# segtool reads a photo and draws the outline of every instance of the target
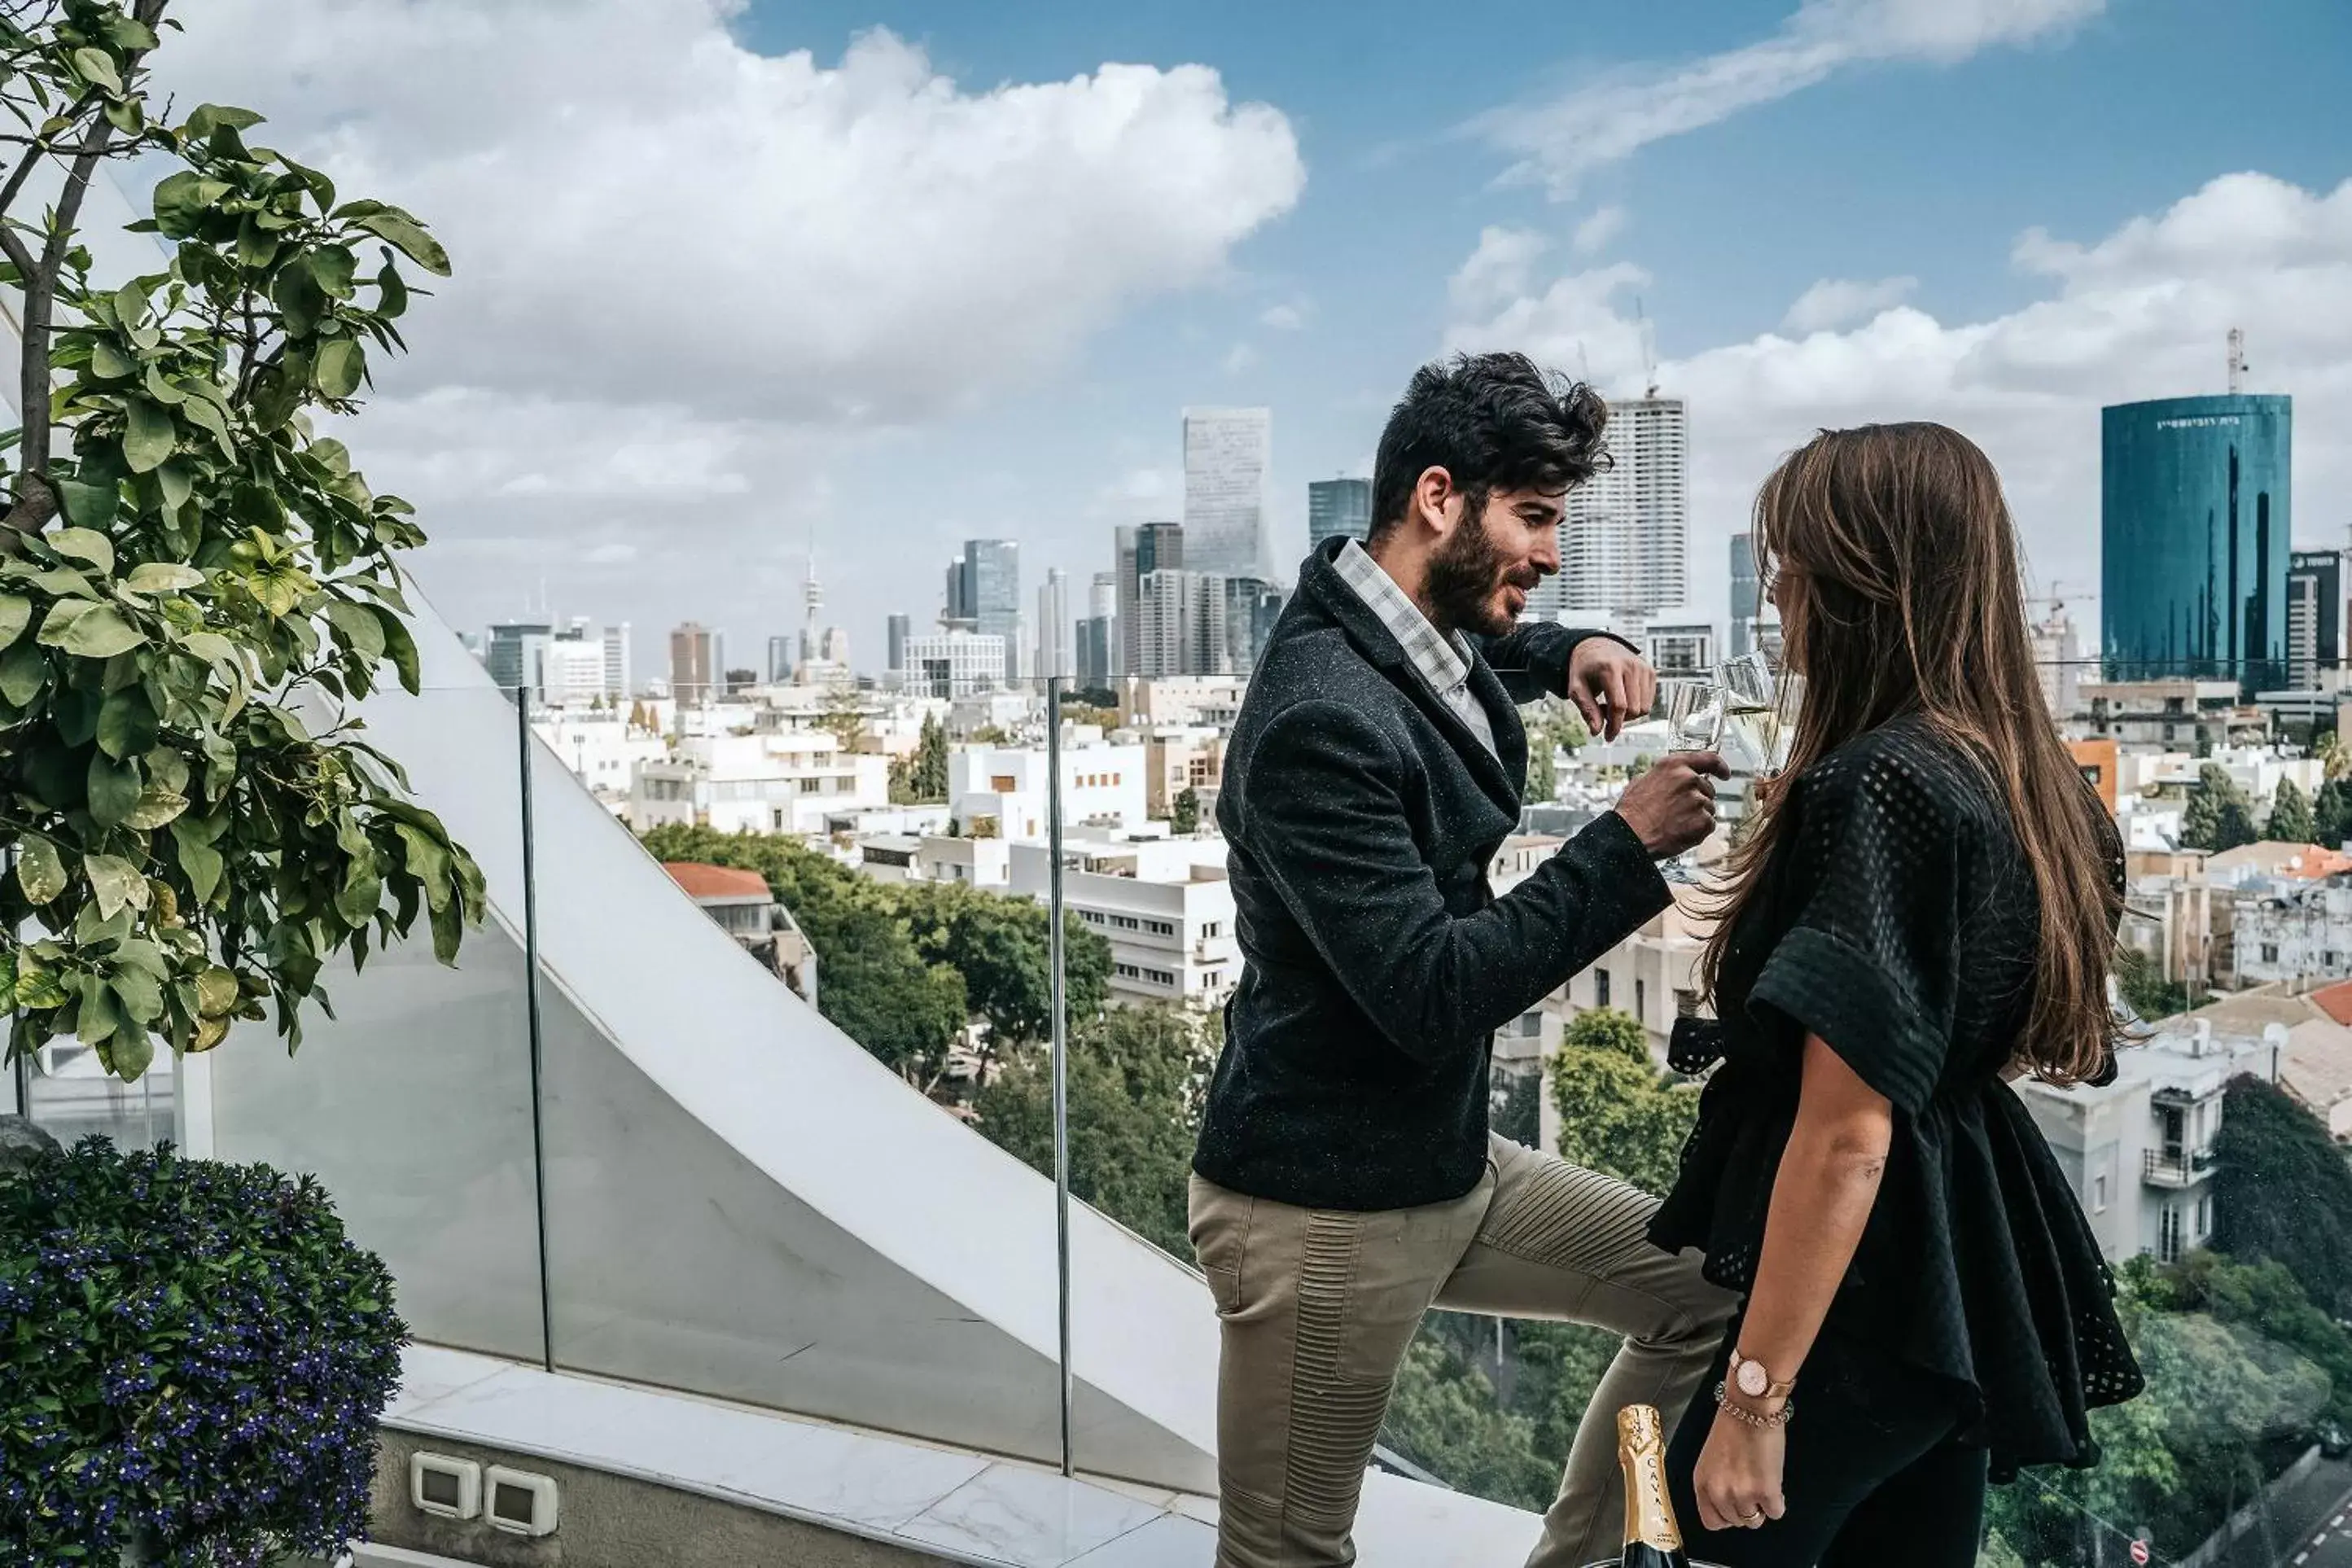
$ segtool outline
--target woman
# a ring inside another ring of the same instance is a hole
[[[1721,1025],[1702,1026],[1698,1057],[1723,1056],[1651,1237],[1665,1248],[1703,1247],[1709,1278],[1746,1297],[1712,1376],[1678,1426],[1668,1468],[1694,1558],[1741,1568],[1822,1563],[1969,1568],[1976,1561],[1987,1480],[2025,1464],[2095,1462],[2086,1410],[2133,1396],[2141,1382],[2112,1308],[2112,1281],[2074,1197],[2007,1078],[2085,1082],[2111,1072],[2116,1024],[2105,984],[2121,909],[2121,843],[2056,733],[2032,662],[2014,532],[1991,465],[1972,443],[1939,425],[1912,424],[1824,432],[1780,465],[1757,501],[1758,553],[1781,615],[1786,663],[1808,681],[1788,772],[1735,858],[1705,973]]]

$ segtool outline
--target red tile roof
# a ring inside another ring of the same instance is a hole
[[[698,863],[665,861],[662,867],[688,895],[695,898],[768,898],[771,892],[763,878],[755,871]]]
[[[2352,980],[2336,984],[2308,994],[2307,1000],[2318,1007],[2329,1017],[2340,1025],[2352,1026]]]

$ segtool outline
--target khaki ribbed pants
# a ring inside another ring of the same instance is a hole
[[[1649,1402],[1675,1421],[1707,1368],[1736,1301],[1700,1277],[1696,1254],[1667,1255],[1644,1236],[1657,1200],[1621,1182],[1495,1137],[1484,1179],[1464,1198],[1412,1209],[1366,1212],[1306,1209],[1232,1192],[1195,1176],[1190,1190],[1190,1234],[1223,1322],[1219,1394],[1220,1525],[1217,1568],[1334,1568],[1355,1562],[1351,1532],[1366,1470],[1402,1357],[1428,1308],[1593,1324],[1627,1336],[1580,1427],[1529,1568],[1572,1568],[1617,1555],[1623,1515],[1612,1418],[1622,1405]]]

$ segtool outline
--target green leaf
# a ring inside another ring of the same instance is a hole
[[[358,342],[349,338],[335,338],[325,342],[319,351],[313,369],[314,384],[322,395],[335,401],[351,397],[361,385],[364,365],[363,351]]]
[[[30,600],[16,595],[0,595],[0,648],[5,648],[16,643],[30,622],[32,607]],[[378,631],[379,645],[382,637]]]
[[[114,1075],[127,1082],[134,1082],[142,1076],[152,1064],[153,1054],[152,1037],[147,1030],[132,1022],[118,1024],[109,1053],[108,1066]]]
[[[226,418],[218,407],[202,396],[189,396],[183,405],[183,412],[191,423],[203,427],[214,436],[216,443],[225,457],[235,458],[235,448],[231,442]]]
[[[110,574],[114,569],[115,556],[112,543],[105,535],[86,528],[71,527],[47,534],[46,538],[52,550],[63,556],[86,563],[102,574]]]
[[[129,591],[150,595],[168,594],[200,585],[206,580],[203,573],[195,568],[175,563],[148,562],[134,567],[123,584]]]
[[[184,813],[190,804],[184,795],[152,786],[142,791],[136,805],[123,816],[121,825],[139,831],[151,831],[166,826]]]
[[[187,401],[188,394],[166,381],[160,363],[149,362],[141,383],[150,396],[162,405],[175,406]]]
[[[100,710],[95,739],[102,752],[118,760],[147,752],[155,743],[159,729],[159,720],[142,688],[134,684],[107,695]]]
[[[184,128],[188,135],[200,139],[209,137],[215,129],[224,126],[239,132],[263,122],[265,117],[250,110],[206,103],[200,106],[191,113]]]
[[[115,310],[118,320],[126,331],[132,331],[146,315],[149,303],[148,292],[140,281],[134,279],[119,288],[114,296]]]
[[[145,787],[142,773],[136,763],[112,760],[102,752],[93,752],[89,761],[87,789],[89,812],[100,826],[110,827],[121,824],[137,806]]]
[[[121,909],[144,910],[151,892],[139,868],[127,859],[110,855],[86,855],[83,864],[101,918],[110,919]]]
[[[49,678],[48,661],[35,642],[18,642],[0,654],[0,697],[19,709],[25,707]]]
[[[269,266],[278,254],[279,243],[275,236],[262,229],[256,221],[253,213],[247,212],[240,222],[236,242],[237,261],[248,269],[258,271]]]
[[[37,906],[47,905],[62,893],[68,880],[62,859],[55,845],[47,839],[27,835],[17,845],[16,876],[22,889],[29,902]]]
[[[94,374],[104,380],[122,380],[138,374],[139,363],[109,338],[100,337],[93,342],[90,368]]]
[[[111,93],[119,95],[123,91],[122,81],[114,61],[104,51],[93,47],[85,47],[73,50],[70,57],[75,68],[85,80],[105,88]]]
[[[229,194],[231,187],[223,181],[205,178],[193,171],[180,171],[161,181],[155,190],[152,205],[159,230],[173,239],[184,239],[195,235],[214,205]]]
[[[122,446],[125,463],[134,474],[153,470],[172,455],[177,437],[173,420],[162,407],[142,397],[126,398],[127,426]]]
[[[284,315],[289,335],[304,338],[313,335],[329,308],[329,300],[308,266],[289,265],[279,268],[271,287],[271,296]]]
[[[100,607],[93,600],[68,597],[53,605],[36,636],[36,641],[46,646],[61,646],[65,637],[79,619]]]
[[[124,1012],[133,1023],[142,1026],[152,1024],[163,1011],[163,989],[155,976],[138,967],[125,964],[117,966],[111,973],[110,984]]]
[[[166,508],[175,513],[185,507],[193,492],[193,480],[188,465],[176,458],[160,466],[155,471]]]
[[[113,1037],[121,1022],[111,994],[98,975],[89,973],[81,977],[77,1034],[80,1041],[86,1045],[100,1046]],[[110,1055],[104,1061],[109,1069],[113,1070]]]
[[[367,605],[339,600],[329,605],[325,612],[326,618],[346,644],[369,659],[382,658],[385,651],[383,626],[375,611]]]
[[[339,245],[324,246],[310,254],[308,262],[323,290],[331,297],[338,299],[352,298],[357,258],[348,247]]]
[[[376,279],[381,293],[376,313],[387,320],[396,319],[404,312],[408,305],[409,290],[395,266],[388,258]]]
[[[183,816],[172,824],[178,861],[200,903],[208,904],[220,883],[224,868],[223,856],[190,828],[195,819]]]
[[[414,221],[389,211],[370,214],[358,219],[359,226],[385,240],[420,266],[437,276],[450,276],[451,261],[444,247]]]
[[[104,528],[113,518],[119,500],[119,489],[117,485],[92,483],[75,479],[60,479],[53,481],[67,518],[75,525],[92,530]]]
[[[66,629],[56,644],[69,653],[84,658],[109,658],[140,646],[148,639],[128,623],[113,606],[101,605],[77,617]]]
[[[384,652],[394,663],[403,689],[413,695],[420,690],[420,672],[417,648],[404,621],[395,612],[378,606],[373,609],[383,633]]]
[[[100,27],[110,42],[124,52],[152,50],[160,46],[157,37],[149,26],[131,16],[117,12],[106,15]]]

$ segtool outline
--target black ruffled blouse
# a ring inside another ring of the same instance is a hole
[[[2000,1077],[2027,1021],[2038,945],[2038,897],[2003,798],[1954,743],[1910,715],[1846,743],[1793,782],[1780,837],[1727,950],[1717,1003],[1721,1024],[1687,1022],[1677,1037],[1677,1065],[1689,1071],[1720,1052],[1673,1190],[1654,1219],[1651,1238],[1664,1248],[1702,1247],[1708,1279],[1743,1294],[1751,1287],[1774,1177],[1794,1121],[1803,1038],[1815,1033],[1895,1108],[1895,1142],[1867,1229],[1832,1308],[1827,1326],[1953,1383],[1973,1412],[1969,1436],[1988,1447],[1996,1479],[2033,1463],[2095,1464],[2087,1410],[2133,1397],[2143,1383],[2113,1308],[2114,1282],[2078,1203],[2021,1100]],[[2114,841],[2110,866],[2084,871],[2121,877],[2121,845]]]

